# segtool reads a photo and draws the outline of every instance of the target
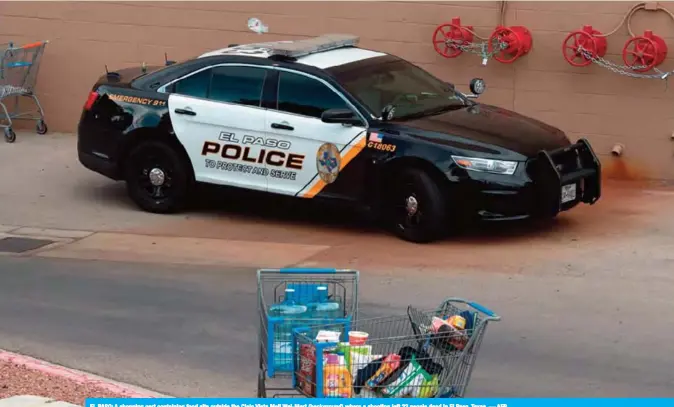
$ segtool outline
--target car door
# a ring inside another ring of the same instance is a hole
[[[262,94],[268,69],[249,65],[223,64],[199,71],[180,79],[170,87],[169,112],[175,134],[186,150],[193,165],[196,181],[239,187],[263,191],[267,191],[266,169],[264,163],[260,160],[261,146],[249,141],[264,136],[266,112],[261,106]]]
[[[275,108],[268,109],[266,119],[266,130],[270,138],[280,143],[284,143],[286,158],[266,163],[269,170],[268,188],[270,192],[307,198],[312,198],[324,190],[339,179],[340,172],[365,146],[366,127],[322,122],[320,117],[325,110],[335,108],[356,110],[337,90],[321,79],[305,73],[282,68],[276,68],[278,72],[277,102]]]

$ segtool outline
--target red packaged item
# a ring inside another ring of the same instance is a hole
[[[439,327],[437,334],[446,335],[445,339],[449,344],[453,346],[458,350],[463,350],[468,341],[468,337],[465,333],[460,331],[454,327],[448,324],[446,324]]]
[[[299,370],[297,374],[299,389],[306,394],[313,396],[315,395],[315,382],[316,384],[315,371],[316,362],[315,355],[315,349],[313,345],[309,344],[301,344],[300,351]]]

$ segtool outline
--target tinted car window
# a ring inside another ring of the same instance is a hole
[[[174,93],[189,96],[201,98],[207,98],[211,75],[211,70],[206,70],[194,74],[175,83]]]
[[[442,110],[458,109],[466,106],[465,100],[450,86],[445,82],[419,67],[399,58],[391,56],[383,56],[340,66],[328,69],[336,78],[339,83],[353,96],[360,100],[374,115],[380,115],[386,107],[395,107],[395,116],[401,118],[419,115],[434,114]]]
[[[307,76],[285,72],[280,72],[278,88],[278,95],[277,110],[318,118],[319,118],[324,111],[329,109],[336,108],[347,109],[349,108],[345,101],[333,91],[322,83]]]
[[[208,98],[215,101],[234,103],[243,105],[260,106],[266,71],[265,69],[248,67],[234,66],[228,67],[219,67],[213,68],[210,92]]]

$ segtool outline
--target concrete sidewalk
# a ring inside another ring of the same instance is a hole
[[[18,132],[16,142],[12,144],[0,142],[0,191],[2,206],[0,213],[0,224],[43,228],[84,230],[88,231],[111,230],[149,226],[162,221],[164,217],[130,209],[133,204],[127,199],[123,184],[115,183],[85,169],[78,161],[76,148],[77,140],[75,136],[66,134],[50,133],[41,136],[30,132]]]
[[[50,398],[31,395],[23,395],[0,399],[0,407],[81,407],[74,404],[56,400]]]
[[[604,185],[602,199],[594,206],[581,205],[548,225],[525,228],[508,225],[499,230],[477,231],[473,234],[421,247],[401,241],[393,236],[338,213],[319,212],[314,216],[295,206],[279,208],[271,198],[238,201],[227,196],[221,201],[208,202],[205,209],[174,215],[157,215],[141,211],[129,201],[123,183],[117,183],[83,168],[76,156],[76,136],[63,134],[39,135],[21,132],[15,144],[0,144],[0,170],[5,177],[0,178],[0,244],[3,237],[24,237],[48,239],[50,244],[17,255],[67,258],[253,267],[345,267],[391,272],[395,271],[442,272],[449,264],[458,269],[487,270],[491,272],[521,273],[527,269],[532,270],[550,260],[591,256],[599,250],[633,245],[632,239],[643,240],[644,247],[659,243],[649,231],[674,222],[668,211],[674,204],[673,191],[626,187],[622,184],[608,183]],[[14,239],[17,244],[34,244]],[[0,255],[8,253],[0,246]]]

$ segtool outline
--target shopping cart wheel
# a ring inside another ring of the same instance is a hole
[[[15,142],[16,138],[16,135],[14,131],[10,128],[5,128],[4,130],[4,134],[5,140],[7,143],[11,143]]]
[[[44,121],[42,120],[40,120],[37,122],[36,129],[37,134],[43,135],[47,133],[48,129],[48,127]]]

